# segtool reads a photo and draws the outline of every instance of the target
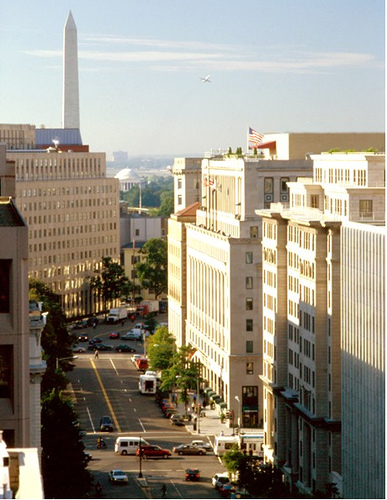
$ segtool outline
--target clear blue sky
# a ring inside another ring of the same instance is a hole
[[[32,0],[13,0],[0,5],[1,104],[0,109],[1,123],[27,123],[61,128],[63,27],[71,9],[78,31],[81,129],[83,140],[95,151],[128,151],[129,155],[155,154],[186,155],[201,154],[211,149],[246,148],[247,127],[251,126],[261,133],[286,132],[383,131],[385,122],[384,41],[384,0],[170,0]],[[213,82],[203,84],[199,78],[209,74]]]

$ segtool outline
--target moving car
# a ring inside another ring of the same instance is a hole
[[[230,483],[230,480],[227,473],[218,473],[212,476],[212,485],[217,489],[222,485]]]
[[[206,450],[207,451],[212,451],[212,447],[211,444],[202,440],[194,440],[188,445],[198,447]]]
[[[100,431],[105,432],[113,432],[113,424],[111,418],[108,416],[102,416],[100,420]]]
[[[120,333],[118,332],[113,332],[109,334],[109,338],[112,339],[119,339],[120,337]]]
[[[170,421],[171,425],[182,426],[186,425],[185,424],[182,415],[178,414],[173,411],[170,412],[166,411],[165,414],[168,418],[169,415],[167,414],[170,413]]]
[[[102,343],[102,340],[100,338],[96,337],[92,338],[89,342],[89,345],[93,345],[97,344]]]
[[[99,344],[94,345],[94,348],[98,350],[99,351],[110,351],[114,348],[113,347],[112,345],[108,345],[103,343],[99,343]]]
[[[75,330],[86,328],[88,327],[87,320],[83,320],[76,322],[72,329]]]
[[[154,445],[147,445],[141,447],[141,456],[147,458],[154,458],[158,457],[165,458],[169,458],[171,455],[171,451],[166,449],[161,448],[160,446]],[[136,453],[136,457],[140,455],[140,449],[137,449]]]
[[[135,354],[131,357],[131,361],[135,364],[136,364],[137,360],[141,358],[143,356],[140,354]]]
[[[196,468],[189,468],[185,470],[185,480],[188,481],[199,481],[200,475],[200,470]]]
[[[173,448],[173,452],[178,454],[179,455],[204,455],[206,454],[206,450],[204,448],[200,448],[193,446],[182,444]]]
[[[115,351],[120,352],[127,352],[132,353],[137,351],[133,348],[125,344],[121,344],[115,348]]]
[[[79,345],[72,347],[72,351],[75,353],[85,353],[85,348],[81,346],[77,346]]]
[[[89,338],[87,334],[80,334],[78,337],[78,341],[81,342],[85,342],[89,340]]]
[[[121,470],[112,470],[109,472],[108,479],[109,477],[109,482],[116,484],[127,484],[128,482],[128,476]]]

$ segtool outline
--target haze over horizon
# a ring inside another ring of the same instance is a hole
[[[1,20],[0,27],[3,68],[0,90],[5,98],[2,103],[2,123],[29,123],[52,128],[61,127],[63,50],[63,29],[70,9],[77,25],[79,65],[80,121],[83,141],[94,151],[128,151],[130,156],[173,156],[201,154],[211,149],[246,148],[248,126],[262,133],[299,132],[384,132],[385,119],[384,44],[384,1],[372,0],[366,5],[358,0],[298,0],[291,2],[284,0],[241,0],[237,3],[218,0],[207,1],[157,0],[115,0],[109,4],[99,0],[63,1],[53,7],[49,0],[38,0],[30,3],[16,0],[0,8]],[[201,78],[210,74],[212,83],[202,83]]]

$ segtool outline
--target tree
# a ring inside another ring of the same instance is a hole
[[[154,291],[156,300],[163,292],[164,294],[167,290],[167,244],[165,240],[160,238],[150,238],[139,251],[146,257],[145,261],[139,262],[136,264],[136,268],[139,280],[143,287]]]
[[[169,217],[172,212],[173,214],[174,208],[174,200],[173,195],[169,194],[169,192],[166,192],[161,194],[161,204],[158,210],[157,211],[157,215]]]
[[[63,398],[60,391],[54,390],[45,396],[42,402],[42,470],[45,494],[45,498],[86,498],[91,488],[92,480],[90,474],[86,468],[86,461],[80,428],[70,400]]]
[[[47,362],[47,367],[42,379],[41,389],[43,394],[50,391],[54,388],[64,389],[68,383],[64,373],[73,370],[74,366],[71,362],[72,354],[71,348],[74,343],[73,337],[69,335],[66,323],[66,318],[61,305],[59,295],[54,293],[49,287],[39,280],[31,279],[29,285],[29,290],[30,298],[37,301],[42,302],[42,312],[48,312],[46,320],[46,324],[42,332],[41,343],[43,351],[43,359]],[[60,365],[61,370],[57,370],[57,359],[65,358]]]
[[[122,266],[118,263],[113,261],[111,257],[102,257],[102,269],[95,269],[95,276],[89,277],[90,287],[97,292],[102,299],[104,309],[106,312],[108,303],[123,296],[127,293],[128,278],[125,276],[125,272]]]
[[[147,339],[147,355],[151,369],[157,371],[162,371],[171,368],[176,350],[175,340],[172,334],[169,332],[167,327],[163,326],[156,329],[156,333]]]

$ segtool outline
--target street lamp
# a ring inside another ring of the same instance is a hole
[[[77,356],[70,356],[72,357],[56,358],[56,370],[59,370],[59,361],[62,361],[72,359],[70,360],[76,359],[79,357]]]
[[[200,415],[201,411],[201,407],[199,403],[200,384],[201,366],[200,359],[198,362],[197,387],[196,405],[197,413],[197,433],[200,434],[200,420],[201,416]]]

